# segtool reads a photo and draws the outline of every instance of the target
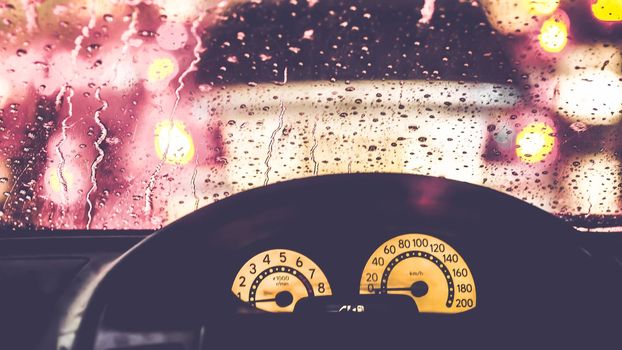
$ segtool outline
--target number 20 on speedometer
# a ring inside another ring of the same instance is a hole
[[[420,313],[459,313],[475,308],[476,304],[476,292],[475,283],[471,272],[465,261],[460,254],[447,243],[433,236],[422,234],[406,234],[391,239],[381,245],[368,260],[361,277],[360,288],[360,294],[398,294],[410,296],[416,304]]]

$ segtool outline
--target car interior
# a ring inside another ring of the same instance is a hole
[[[619,348],[622,322],[622,137],[622,0],[188,0],[11,0],[0,3],[0,198],[0,350],[164,350],[337,348]]]

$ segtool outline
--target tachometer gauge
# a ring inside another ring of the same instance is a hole
[[[236,276],[231,291],[241,300],[258,309],[270,312],[292,312],[297,302],[302,298],[318,296],[327,296],[332,294],[327,278],[319,267],[309,258],[297,252],[284,249],[274,249],[257,254],[245,263]]]
[[[382,244],[369,259],[365,267],[361,278],[360,289],[360,294],[400,294],[410,296],[416,304],[420,313],[458,313],[473,309],[476,305],[476,290],[472,273],[463,258],[447,243],[435,237],[423,234],[406,234],[394,238]]]

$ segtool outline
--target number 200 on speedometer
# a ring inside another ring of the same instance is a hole
[[[400,294],[410,296],[416,304],[420,313],[459,313],[475,308],[476,304],[476,294],[475,283],[471,272],[465,261],[460,254],[447,243],[433,236],[422,234],[405,234],[391,239],[382,244],[372,255],[365,266],[360,283],[360,294]]]

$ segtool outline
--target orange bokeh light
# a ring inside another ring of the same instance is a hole
[[[552,53],[557,53],[562,51],[566,46],[568,42],[568,28],[564,20],[558,17],[552,17],[542,23],[538,39],[539,43],[544,51]]]

